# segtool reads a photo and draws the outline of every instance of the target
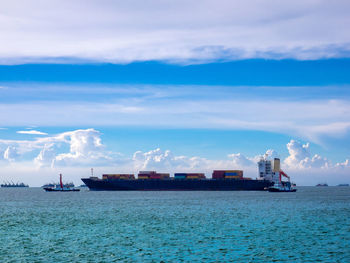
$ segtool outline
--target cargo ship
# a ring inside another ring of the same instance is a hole
[[[158,173],[155,171],[139,171],[137,180],[133,174],[103,174],[101,178],[93,176],[81,179],[90,190],[101,191],[189,191],[236,191],[240,190],[261,191],[266,190],[280,180],[280,161],[277,157],[272,161],[267,159],[265,155],[259,162],[259,171],[258,178],[255,179],[244,177],[242,170],[213,170],[211,179],[207,179],[203,173],[176,173],[171,178],[169,173]]]
[[[16,188],[29,187],[29,185],[22,183],[16,183],[10,182],[12,183],[7,183],[1,184],[1,187],[6,188]]]

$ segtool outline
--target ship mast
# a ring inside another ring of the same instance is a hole
[[[62,174],[60,174],[60,185],[63,190],[62,176]]]

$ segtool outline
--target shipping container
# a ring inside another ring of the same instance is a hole
[[[232,173],[225,173],[225,176],[236,176],[239,174],[235,172],[230,172]]]
[[[178,179],[186,179],[186,176],[176,176],[173,178]]]
[[[224,179],[224,175],[214,175],[213,174],[212,179]]]
[[[175,172],[174,177],[181,176],[185,176],[186,178],[187,174],[188,173],[176,173]]]
[[[140,171],[139,174],[154,174],[157,172],[155,171]]]
[[[225,179],[241,179],[241,177],[239,176],[225,176]]]
[[[139,173],[138,176],[138,177],[142,176],[146,177],[150,177],[150,174],[143,174]]]
[[[187,173],[187,176],[196,176],[200,178],[205,178],[205,174],[203,173]]]
[[[104,179],[116,179],[120,178],[125,179],[132,179],[136,178],[134,176],[134,174],[103,174],[102,177]]]
[[[157,175],[159,175],[163,178],[169,178],[170,176],[170,174],[168,173],[157,173]]]
[[[212,174],[212,179],[224,179],[225,173],[225,171],[221,170],[214,170]]]

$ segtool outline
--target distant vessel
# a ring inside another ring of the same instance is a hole
[[[72,188],[64,186],[62,182],[62,174],[60,174],[60,184],[53,187],[44,187],[44,190],[48,192],[67,192],[76,191],[80,191],[80,189]]]
[[[22,183],[16,183],[10,182],[12,183],[7,183],[1,184],[1,187],[8,188],[12,188],[25,187],[29,187],[29,185]]]
[[[59,182],[57,183],[49,183],[42,186],[42,188],[46,188],[51,187],[51,188],[56,186],[57,185],[61,184]],[[70,188],[74,188],[75,186],[73,182],[69,182],[71,183],[63,183],[63,187]]]
[[[326,187],[329,185],[326,183],[320,183],[315,186],[319,187]]]
[[[346,184],[340,184],[337,186],[347,186],[348,188],[349,184],[345,183]]]

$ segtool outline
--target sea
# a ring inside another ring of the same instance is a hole
[[[40,188],[0,188],[0,262],[350,262],[350,187],[298,187],[297,193],[274,193],[254,191],[210,192],[188,192],[184,191],[170,192],[163,191],[124,192],[90,191],[84,188],[79,192],[46,192]]]

